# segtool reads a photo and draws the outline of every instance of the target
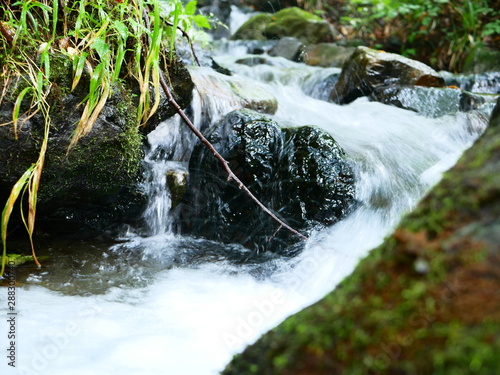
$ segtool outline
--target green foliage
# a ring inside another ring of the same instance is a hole
[[[88,86],[81,117],[68,148],[68,153],[82,137],[89,133],[111,94],[115,83],[125,81],[138,83],[140,91],[137,115],[137,125],[143,125],[158,108],[160,96],[159,89],[160,64],[167,61],[164,51],[169,48],[172,61],[178,25],[187,33],[193,32],[199,27],[210,27],[209,23],[205,16],[195,14],[197,1],[191,1],[184,6],[180,0],[98,0],[90,2],[83,0],[60,2],[56,0],[29,1],[11,2],[4,5],[0,22],[0,64],[2,68],[0,76],[4,82],[9,82],[13,76],[24,81],[24,86],[17,96],[12,113],[12,126],[16,136],[19,121],[25,121],[36,113],[42,113],[45,120],[45,129],[38,160],[26,171],[13,188],[1,217],[1,227],[3,250],[1,276],[6,259],[6,243],[7,225],[15,202],[27,189],[28,193],[28,218],[24,220],[31,240],[33,234],[36,209],[37,193],[44,163],[51,123],[50,116],[51,108],[47,100],[54,83],[51,76],[51,57],[60,54],[72,61],[73,79],[67,90],[73,91],[84,81]],[[151,97],[150,85],[154,88],[154,98]],[[164,12],[164,6],[170,6],[170,11]],[[33,256],[36,262],[36,257],[32,246]]]
[[[454,71],[460,70],[466,53],[477,44],[484,42],[485,38],[500,34],[500,23],[499,12],[494,9],[493,0],[460,0],[453,2],[446,0],[418,0],[410,2],[397,0],[351,0],[345,3],[345,11],[341,19],[342,24],[352,29],[352,33],[375,44],[397,34],[403,44],[401,53],[405,55],[416,56],[440,69],[446,69]]]

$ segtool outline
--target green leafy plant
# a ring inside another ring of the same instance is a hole
[[[484,42],[485,38],[500,34],[500,24],[499,13],[494,8],[493,0],[460,0],[453,2],[446,0],[418,0],[410,2],[395,0],[351,0],[343,2],[345,10],[340,18],[340,22],[348,31],[347,36],[361,39],[373,46],[382,45],[392,37],[398,38],[401,43],[400,53],[418,58],[440,69],[459,71],[467,53],[473,47]]]

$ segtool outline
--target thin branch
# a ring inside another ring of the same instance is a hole
[[[164,76],[162,69],[160,67],[159,72],[161,86],[167,97],[168,101],[174,108],[188,127],[196,136],[211,152],[220,162],[228,175],[228,181],[234,180],[240,189],[244,191],[246,195],[250,197],[264,212],[279,224],[279,227],[273,236],[273,238],[282,227],[286,229],[303,240],[307,240],[307,237],[302,234],[287,224],[279,218],[272,212],[258,199],[234,173],[229,166],[229,164],[207,139],[203,135],[195,126],[182,109],[174,98]],[[195,58],[199,65],[199,62],[194,51],[193,47],[189,38],[182,29],[180,29],[187,38],[191,46]],[[150,29],[149,19],[146,13],[144,16],[147,28]],[[148,37],[148,46],[151,42],[149,36]],[[167,22],[169,25],[173,26],[172,24]]]
[[[161,72],[160,73],[160,82],[169,102],[181,117],[190,129],[198,138],[212,153],[220,162],[228,175],[228,181],[234,180],[240,189],[244,191],[262,210],[280,225],[279,231],[282,226],[303,240],[307,240],[307,237],[285,223],[272,212],[257,198],[253,194],[237,176],[233,172],[229,166],[229,163],[224,158],[193,124],[182,109],[175,100]]]

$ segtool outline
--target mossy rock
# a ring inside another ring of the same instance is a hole
[[[274,13],[284,8],[293,7],[297,6],[298,2],[295,0],[245,0],[245,5],[259,11],[266,12]],[[235,4],[238,5],[238,3],[236,0]]]
[[[466,57],[462,71],[465,73],[474,73],[476,74],[481,73],[492,72],[496,72],[500,71],[500,50],[495,50],[489,49],[479,45],[472,49]]]
[[[191,104],[194,85],[190,74],[185,64],[179,59],[175,59],[162,66],[164,72],[168,73],[168,78],[173,96],[178,105],[183,109],[187,108]],[[153,130],[163,121],[176,114],[177,110],[170,104],[164,91],[160,87],[160,97],[158,109],[148,121],[140,130],[143,134],[147,134]],[[133,86],[133,104],[137,107],[140,90],[135,81],[127,86]],[[154,94],[154,88],[150,86],[150,94],[153,102]]]
[[[290,317],[234,358],[224,371],[224,375],[349,374],[495,374],[500,366],[500,358],[497,354],[500,349],[500,275],[498,265],[500,261],[500,178],[497,172],[500,167],[500,104],[499,100],[486,133],[472,146],[410,215],[404,218],[395,232],[378,248],[372,251],[338,287],[317,303]]]
[[[269,13],[261,13],[251,17],[232,35],[231,39],[236,40],[242,39],[245,40],[258,40],[263,41],[268,39],[264,35],[265,29],[270,22],[272,22],[272,15]]]
[[[115,222],[124,221],[136,216],[145,201],[137,187],[137,180],[140,176],[140,162],[142,158],[142,136],[137,129],[135,116],[136,110],[130,91],[122,84],[114,86],[106,104],[89,133],[85,136],[68,153],[68,147],[83,110],[82,102],[87,93],[88,78],[84,75],[76,89],[70,92],[70,85],[72,81],[72,63],[66,56],[53,55],[50,61],[52,86],[48,97],[51,118],[48,144],[38,197],[37,212],[37,227],[50,232],[79,232],[86,229],[99,231]],[[43,137],[45,122],[42,114],[38,113],[29,119],[21,118],[18,126],[17,139],[15,139],[12,125],[0,127],[0,145],[3,155],[0,159],[0,200],[5,203],[12,187],[25,170],[37,161]],[[13,106],[20,86],[11,85],[0,109],[0,122],[5,123],[11,119]],[[20,112],[27,110],[30,99],[26,96]],[[12,222],[17,221],[14,215]]]
[[[237,30],[231,39],[267,40],[265,39],[280,39],[284,37],[293,37],[305,44],[315,44],[323,42],[332,42],[334,38],[330,25],[319,17],[296,7],[292,7],[281,10],[274,14],[262,13],[254,16],[248,20]]]

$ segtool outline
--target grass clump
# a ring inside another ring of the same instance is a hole
[[[17,1],[1,0],[2,8],[0,15],[0,81],[4,84],[0,94],[0,101],[13,100],[12,120],[0,126],[12,126],[14,138],[22,124],[36,114],[42,114],[45,124],[38,158],[19,179],[12,189],[1,216],[0,228],[3,250],[0,276],[5,271],[7,227],[14,205],[23,195],[27,195],[28,208],[20,211],[32,244],[33,259],[38,264],[32,241],[36,212],[37,195],[44,166],[49,136],[53,123],[51,119],[55,98],[76,90],[84,90],[81,115],[75,127],[67,152],[71,152],[80,139],[88,134],[111,96],[116,85],[125,82],[138,88],[136,126],[144,125],[157,109],[160,101],[159,78],[163,66],[167,67],[172,59],[178,29],[182,28],[187,35],[194,33],[198,27],[210,27],[206,17],[196,14],[196,0],[185,5],[179,0],[98,0],[90,2],[83,0],[40,0]],[[53,59],[62,59],[72,66],[72,77],[61,77],[54,64]],[[9,89],[12,84],[16,88],[13,99]]]

